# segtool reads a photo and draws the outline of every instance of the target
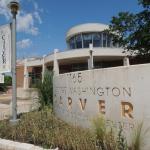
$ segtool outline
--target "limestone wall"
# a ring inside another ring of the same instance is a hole
[[[118,128],[121,124],[123,128],[128,134],[133,131],[135,127],[137,122],[144,122],[145,128],[150,127],[150,64],[146,64],[142,65],[138,65],[126,67],[120,67],[104,69],[100,69],[88,71],[76,72],[59,75],[54,77],[54,110],[57,116],[66,121],[72,124],[81,126],[86,128],[91,127],[92,119],[98,115],[103,115],[106,119],[106,123],[116,128]],[[150,141],[150,135],[145,139]]]

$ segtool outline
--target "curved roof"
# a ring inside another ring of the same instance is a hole
[[[105,30],[108,29],[108,25],[97,23],[85,23],[87,24],[83,24],[72,27],[67,33],[66,36],[66,40],[77,34],[81,33],[92,32],[100,32]]]

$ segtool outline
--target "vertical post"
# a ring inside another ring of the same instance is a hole
[[[47,55],[43,55],[42,68],[42,83],[44,80],[45,68],[45,56]]]
[[[89,54],[90,56],[88,62],[88,69],[90,70],[94,68],[93,59],[93,44],[89,44]]]
[[[124,57],[123,62],[124,67],[125,66],[129,66],[130,64],[129,59],[126,55],[126,57]]]
[[[12,34],[12,58],[11,56],[12,62],[12,87],[13,85],[12,90],[12,120],[10,121],[15,122],[16,122],[17,116],[17,93],[16,89],[17,91],[16,87],[17,89],[16,82],[16,16],[19,9],[19,4],[18,0],[12,0],[8,5],[9,9],[10,8],[12,15],[12,24],[11,28]]]
[[[28,82],[29,78],[28,80],[28,74],[27,63],[27,59],[25,59],[24,62],[24,89],[27,89],[29,86]]]
[[[59,51],[60,50],[56,49],[54,51],[54,66],[53,64],[54,69],[53,67],[54,75],[59,75],[59,64],[57,58],[57,54]]]
[[[17,118],[17,99],[16,101],[17,96],[16,87],[17,89],[16,84],[16,15],[17,14],[13,13],[12,24],[12,119],[14,122]]]

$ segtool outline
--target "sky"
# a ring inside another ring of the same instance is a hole
[[[137,0],[20,0],[20,4],[21,8],[17,16],[17,58],[34,57],[42,56],[44,55],[53,52],[54,49],[58,49],[63,52],[66,48],[66,44],[65,40],[66,32],[72,27],[79,24],[88,23],[96,23],[109,24],[111,20],[112,16],[116,16],[119,12],[126,11],[132,12],[134,13],[138,12],[142,9],[138,4]],[[11,0],[0,0],[0,25],[7,24],[11,22],[11,15],[7,7],[7,3]]]

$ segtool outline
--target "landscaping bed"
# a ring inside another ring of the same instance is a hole
[[[54,148],[59,147],[59,149],[70,150],[76,149],[89,150],[94,150],[95,148],[95,143],[93,134],[89,131],[77,127],[73,127],[69,125],[58,119],[52,114],[51,109],[44,109],[44,110],[32,112],[25,114],[20,117],[20,121],[15,125],[11,125],[9,121],[1,121],[0,124],[0,138],[7,139],[15,141],[23,142],[24,143],[28,143],[44,147],[45,148]]]
[[[49,149],[59,148],[59,150],[141,150],[142,138],[141,139],[142,124],[137,128],[135,134],[133,134],[133,138],[130,147],[127,143],[126,139],[123,135],[123,131],[121,127],[119,131],[113,130],[111,127],[108,131],[106,128],[105,120],[101,117],[96,118],[93,122],[93,129],[87,130],[89,129],[85,129],[78,127],[76,127],[69,125],[63,121],[54,116],[51,108],[46,107],[40,110],[35,111],[24,114],[20,116],[20,121],[16,125],[12,125],[8,120],[0,121],[0,138],[19,142],[32,144],[38,146]]]

